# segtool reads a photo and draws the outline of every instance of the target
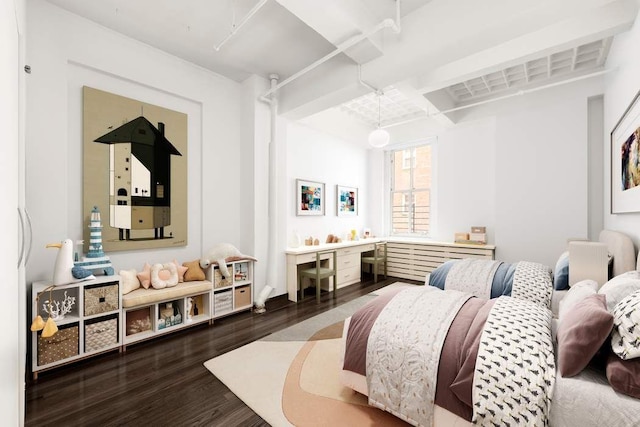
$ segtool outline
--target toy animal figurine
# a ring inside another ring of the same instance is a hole
[[[230,279],[231,275],[228,270],[226,264],[228,262],[245,259],[250,260],[257,261],[254,257],[242,254],[235,246],[227,243],[222,243],[214,246],[200,261],[200,266],[204,269],[208,267],[213,263],[217,263],[221,273],[225,279]]]
[[[83,268],[74,266],[73,255],[74,242],[70,239],[66,239],[60,243],[47,244],[46,248],[54,247],[59,249],[54,266],[53,285],[57,286],[84,280],[95,278],[91,273],[91,272]]]

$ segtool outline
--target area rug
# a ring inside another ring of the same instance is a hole
[[[367,426],[371,425],[406,426],[404,422],[385,412],[367,405],[366,397],[340,384],[339,377],[343,321],[370,300],[390,289],[402,286],[416,286],[400,282],[385,287],[302,322],[208,361],[204,365],[247,405],[272,426]]]

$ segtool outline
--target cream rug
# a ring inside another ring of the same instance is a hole
[[[376,296],[398,286],[415,286],[407,283],[397,282],[372,293],[364,296],[288,328],[206,362],[204,366],[217,377],[246,404],[272,426],[366,426],[370,425],[405,426],[404,422],[383,411],[368,406],[366,397],[340,384],[339,380],[341,341],[343,320]]]

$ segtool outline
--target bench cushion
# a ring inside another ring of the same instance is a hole
[[[196,281],[179,283],[178,286],[160,289],[149,288],[149,289],[140,288],[122,296],[122,307],[129,308],[138,306],[151,304],[162,301],[174,299],[201,292],[211,291],[213,288],[212,282],[206,281]]]

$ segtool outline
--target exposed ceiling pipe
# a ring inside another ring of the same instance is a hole
[[[396,0],[396,20],[389,18],[385,19],[370,29],[359,35],[353,37],[342,43],[333,51],[279,83],[260,96],[261,100],[269,96],[279,89],[322,64],[337,55],[341,53],[365,39],[370,37],[379,31],[385,28],[391,28],[395,33],[400,33],[401,29],[400,22],[400,0]]]
[[[219,51],[223,45],[237,33],[256,13],[266,4],[268,0],[260,0],[248,13],[238,24],[237,26],[234,26],[230,33],[216,46],[213,47],[217,51]]]

